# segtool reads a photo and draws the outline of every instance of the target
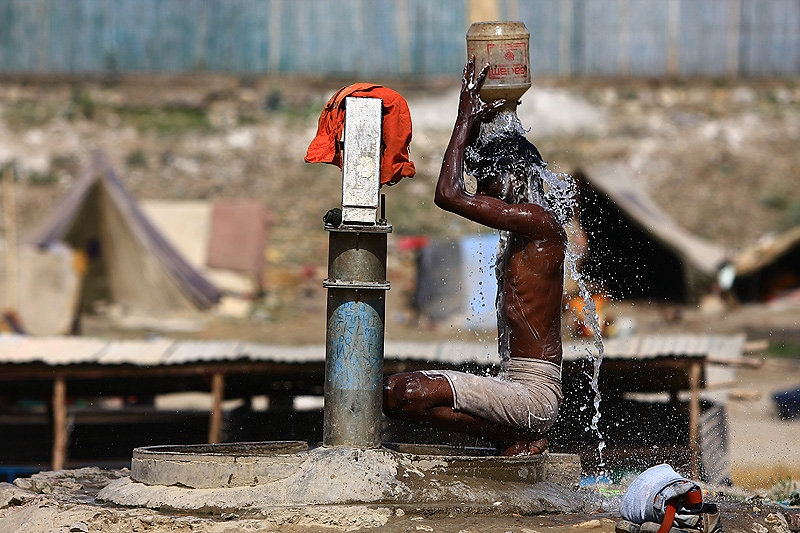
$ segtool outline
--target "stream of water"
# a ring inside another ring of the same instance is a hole
[[[525,141],[526,131],[514,111],[503,111],[495,114],[492,119],[481,123],[477,141],[468,147],[465,154],[465,164],[467,172],[478,178],[502,175],[504,192],[520,202],[536,203],[549,210],[562,225],[569,236],[573,237],[577,230],[575,216],[578,204],[577,187],[571,176],[548,169],[537,150]],[[601,396],[598,383],[604,352],[601,330],[595,304],[587,282],[578,269],[579,253],[575,239],[571,237],[565,255],[565,272],[578,286],[579,295],[583,301],[584,317],[593,333],[593,342],[585,348],[593,367],[590,379],[593,396],[594,413],[589,428],[598,438],[599,470],[603,471],[605,465],[603,451],[606,445],[599,427]],[[498,290],[496,303],[497,313],[499,354],[502,360],[508,360],[510,352],[509,329],[501,312],[503,308],[503,278],[509,252],[509,232],[501,231],[495,268]],[[499,140],[490,151],[485,148],[493,142]]]

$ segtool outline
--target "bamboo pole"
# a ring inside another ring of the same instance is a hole
[[[53,470],[59,470],[63,469],[66,462],[67,450],[67,438],[68,434],[67,421],[66,388],[65,378],[60,375],[55,378],[53,383],[52,404],[52,431],[53,435],[52,456],[51,465]]]
[[[6,245],[6,257],[5,261],[6,278],[5,283],[6,295],[5,308],[11,310],[18,310],[18,260],[16,214],[16,207],[14,185],[14,172],[12,166],[8,165],[3,174],[3,193],[4,229]]]
[[[224,389],[225,385],[223,372],[217,372],[212,375],[211,386],[212,404],[210,414],[209,424],[208,443],[213,445],[222,441],[222,403],[224,396]]]

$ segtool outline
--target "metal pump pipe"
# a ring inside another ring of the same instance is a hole
[[[383,219],[376,222],[380,182],[381,100],[370,98],[346,98],[342,203],[342,225],[325,225],[329,235],[328,278],[323,281],[323,286],[328,288],[323,445],[373,448],[380,446],[384,341],[385,291],[390,288],[386,278],[387,234],[393,229]]]
[[[390,288],[386,279],[386,256],[387,236],[392,227],[388,226],[325,228],[330,232],[329,277],[323,284],[328,289],[324,420],[323,445],[328,446],[376,447],[380,445],[384,341],[385,291]]]

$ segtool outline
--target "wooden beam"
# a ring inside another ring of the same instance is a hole
[[[309,376],[317,373],[322,380],[324,373],[324,360],[303,363],[284,363],[273,361],[254,362],[250,361],[239,361],[204,363],[189,363],[177,365],[106,365],[96,364],[50,365],[38,362],[6,364],[0,364],[0,382],[33,380],[52,381],[57,374],[70,380],[91,379],[104,380],[110,378],[127,378],[134,379],[163,376],[202,376],[217,373],[250,375],[259,373],[284,376],[291,375]],[[700,358],[674,357],[648,359],[604,359],[604,369],[628,373],[633,368],[645,372],[672,370],[677,374],[685,374],[688,360]],[[385,360],[384,365],[385,374],[422,369],[433,368],[429,362],[413,360]],[[445,363],[435,363],[436,368],[464,370],[480,368],[483,366],[472,364],[456,365]],[[586,360],[564,361],[565,372],[573,370],[577,373],[581,373],[580,365]],[[660,392],[670,388],[659,388]]]
[[[691,361],[689,368],[690,397],[689,408],[689,440],[691,472],[692,479],[699,479],[700,473],[699,425],[701,408],[700,403],[700,394],[701,378],[703,365],[702,361]]]
[[[324,360],[307,363],[283,363],[271,361],[263,362],[230,362],[169,365],[136,366],[132,365],[49,365],[40,363],[0,364],[0,381],[15,381],[33,379],[49,381],[56,375],[62,375],[68,379],[97,379],[101,380],[113,377],[137,378],[155,376],[200,376],[222,372],[226,374],[238,373],[245,374],[261,373],[279,375],[293,374],[306,375],[320,372],[321,380],[324,376]]]
[[[212,402],[210,414],[208,444],[214,444],[221,442],[222,438],[222,403],[224,396],[225,381],[223,373],[217,372],[212,375],[211,382],[211,390]]]
[[[53,438],[51,464],[52,470],[59,470],[63,469],[66,462],[67,454],[67,441],[68,437],[67,418],[66,391],[66,382],[64,376],[57,376],[53,382],[52,403],[52,432]]]

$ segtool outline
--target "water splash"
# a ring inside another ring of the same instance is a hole
[[[593,341],[594,351],[587,346],[586,352],[593,366],[591,385],[594,396],[593,400],[594,412],[590,424],[590,429],[598,438],[599,469],[602,474],[605,466],[603,454],[606,445],[605,440],[599,428],[601,395],[599,388],[599,376],[604,354],[604,348],[598,316],[594,300],[585,280],[580,274],[577,267],[578,256],[574,239],[571,238],[565,256],[567,274],[578,284],[580,298],[583,300],[583,315],[593,333]],[[569,234],[573,235],[576,229],[571,222],[566,229]]]
[[[498,329],[498,353],[501,361],[508,361],[510,358],[510,330],[504,316],[501,312],[504,307],[503,273],[510,255],[509,250],[510,232],[506,231],[499,231],[500,235],[496,260],[494,265],[497,284],[496,308]]]
[[[528,202],[540,205],[552,213],[570,236],[574,236],[578,230],[573,218],[578,206],[577,187],[573,178],[567,174],[550,170],[535,147],[525,140],[526,131],[515,112],[510,110],[504,110],[495,114],[492,119],[482,122],[477,140],[468,146],[465,152],[465,166],[467,171],[479,180],[501,177],[504,197],[515,203]],[[599,376],[604,354],[604,348],[597,310],[586,280],[581,275],[578,268],[579,253],[575,239],[571,237],[565,255],[565,272],[576,282],[584,308],[584,315],[593,334],[592,347],[586,346],[586,352],[593,366],[591,381],[594,411],[589,428],[598,438],[599,467],[602,473],[605,466],[603,451],[607,444],[599,428],[601,395],[599,389]],[[495,271],[498,288],[496,301],[498,332],[498,348],[501,361],[510,358],[510,331],[503,315],[503,275],[510,256],[509,244],[510,232],[500,231]]]

